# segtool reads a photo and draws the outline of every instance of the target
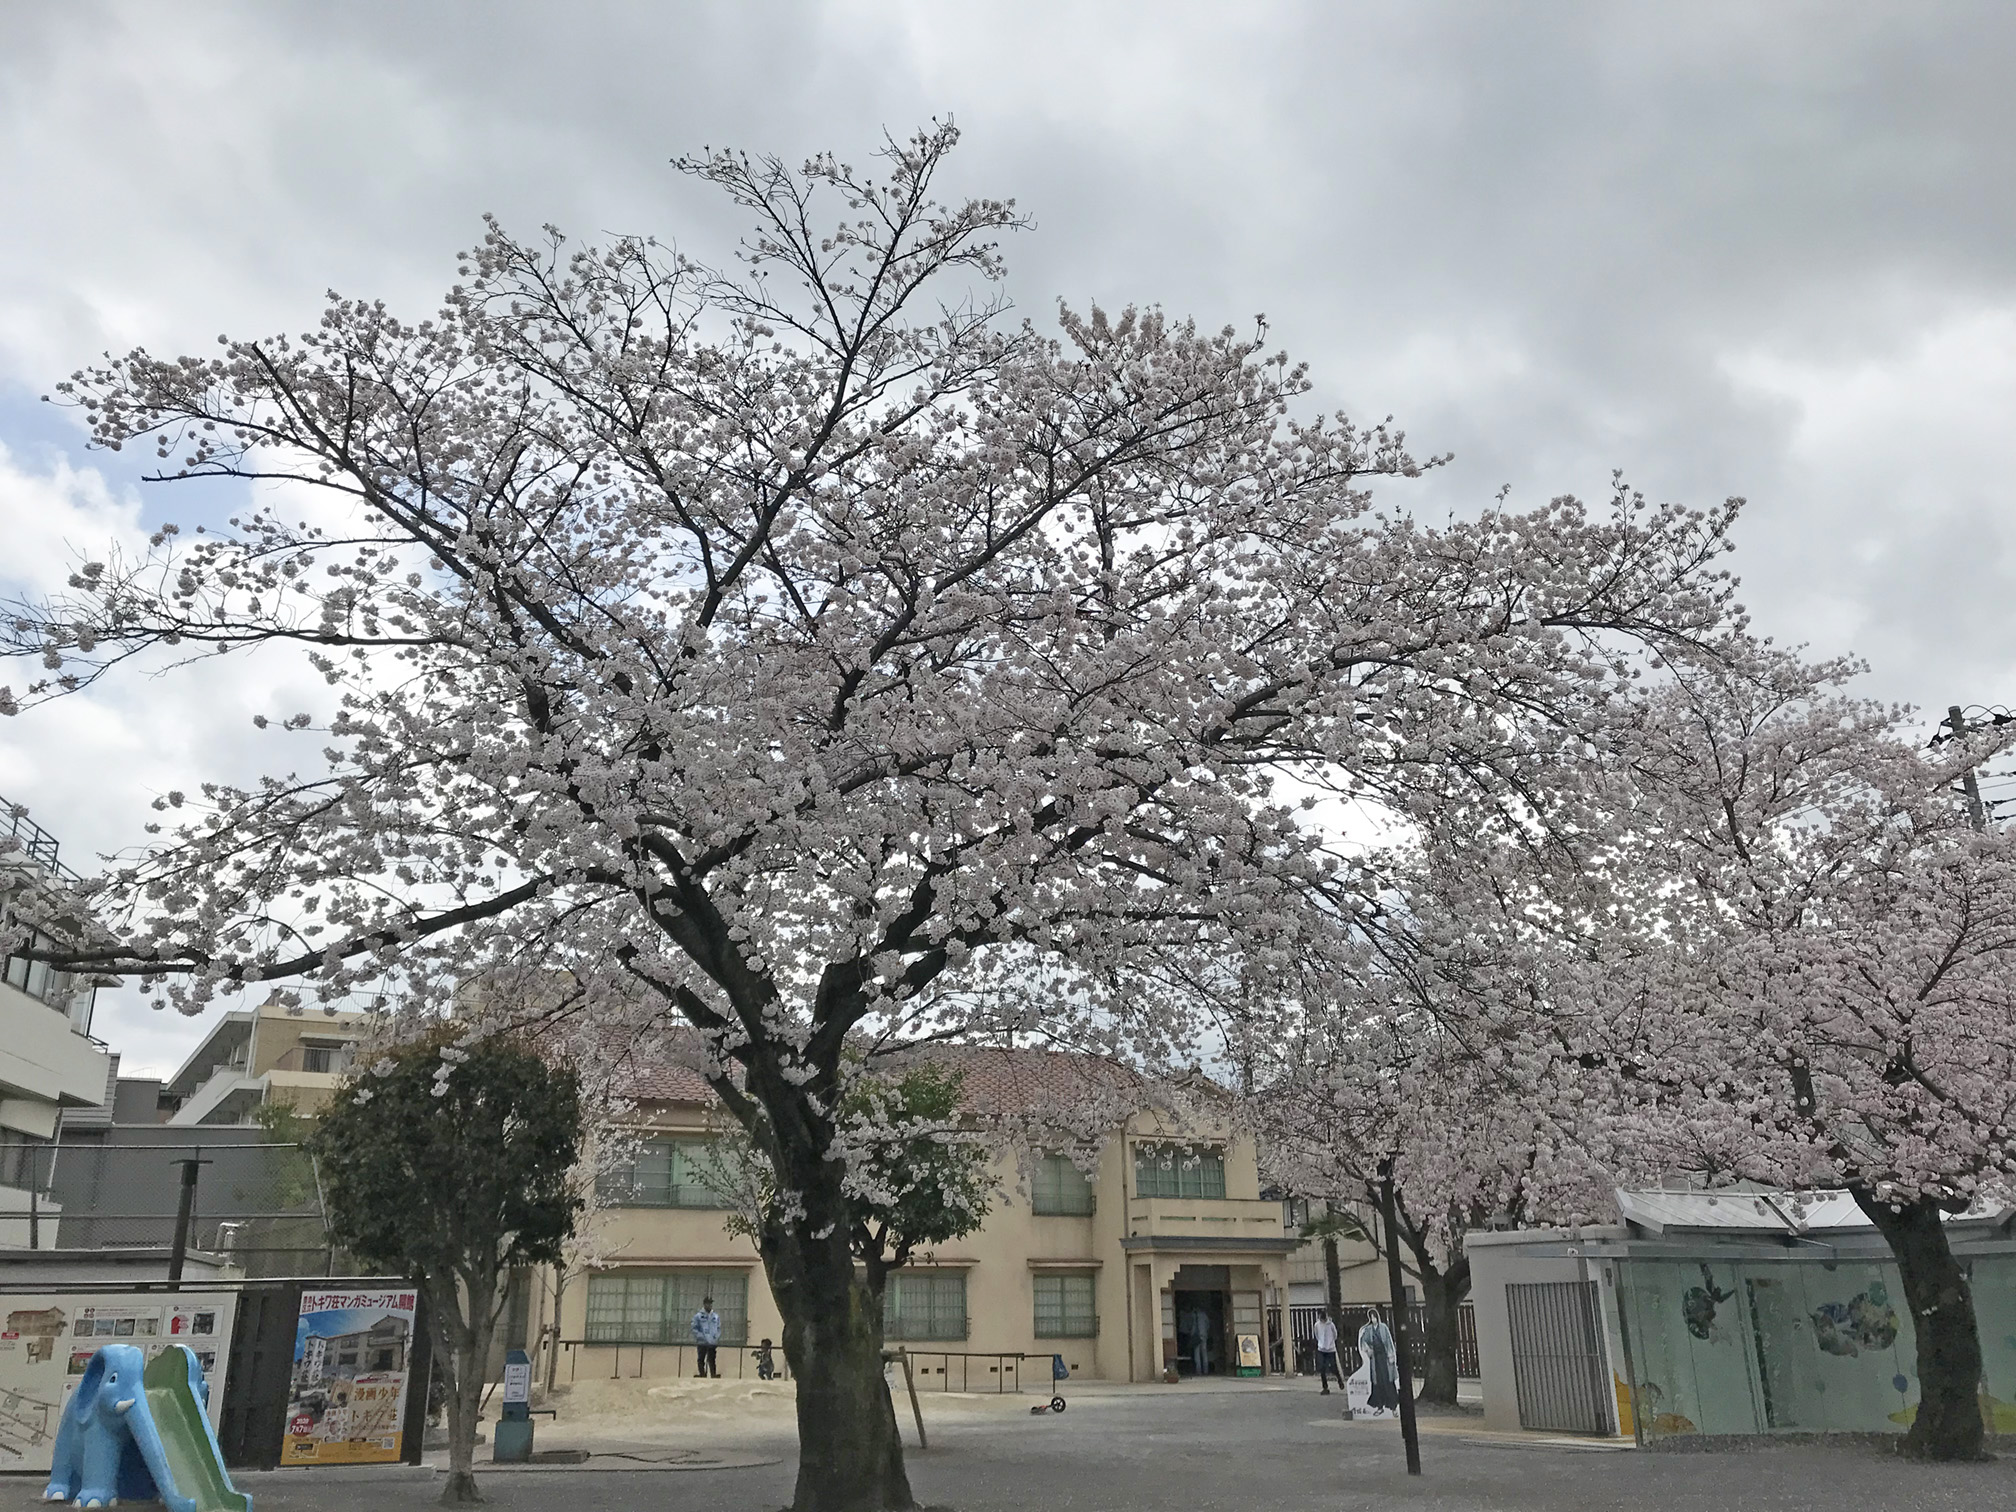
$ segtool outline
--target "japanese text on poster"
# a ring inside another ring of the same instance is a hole
[[[392,1462],[400,1460],[417,1297],[411,1290],[377,1291],[346,1289],[302,1293],[282,1453],[283,1466]]]

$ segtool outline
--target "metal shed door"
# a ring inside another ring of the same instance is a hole
[[[1595,1284],[1590,1282],[1507,1284],[1506,1291],[1516,1394],[1522,1429],[1609,1435],[1613,1426]]]

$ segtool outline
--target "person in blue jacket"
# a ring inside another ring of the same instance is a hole
[[[721,1332],[721,1319],[714,1310],[713,1298],[703,1297],[703,1306],[692,1318],[691,1329],[697,1352],[697,1376],[719,1378],[717,1353]]]

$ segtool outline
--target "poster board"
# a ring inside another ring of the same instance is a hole
[[[390,1289],[303,1290],[300,1302],[281,1456],[282,1466],[343,1465],[398,1462],[402,1457],[406,1408],[415,1349],[416,1292],[408,1286]]]
[[[138,1347],[149,1361],[169,1344],[185,1344],[196,1356],[209,1389],[208,1414],[214,1427],[223,1397],[237,1299],[235,1294],[185,1291],[168,1294],[158,1292],[12,1293],[0,1297],[0,1419],[0,1472],[49,1471],[61,1414],[97,1347],[114,1342]]]
[[[1353,1420],[1397,1418],[1397,1409],[1385,1406],[1373,1407],[1371,1401],[1373,1393],[1370,1362],[1366,1362],[1344,1380],[1346,1413]]]
[[[1256,1377],[1263,1374],[1259,1334],[1242,1332],[1237,1335],[1237,1374],[1243,1377]]]

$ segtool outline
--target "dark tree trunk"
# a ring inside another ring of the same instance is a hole
[[[796,1382],[800,1462],[792,1512],[907,1512],[916,1506],[908,1481],[896,1417],[883,1372],[881,1286],[858,1277],[850,1242],[840,1162],[826,1159],[823,1150],[786,1150],[794,1185],[804,1202],[803,1216],[765,1224],[761,1245],[768,1278],[783,1319],[783,1349]]]
[[[1460,1304],[1468,1294],[1470,1282],[1468,1261],[1460,1258],[1444,1272],[1418,1256],[1415,1268],[1421,1285],[1425,1317],[1424,1335],[1426,1359],[1418,1399],[1454,1407],[1458,1401],[1458,1321]]]
[[[1962,1268],[1952,1254],[1937,1204],[1922,1199],[1895,1209],[1862,1187],[1851,1189],[1860,1208],[1884,1236],[1897,1262],[1916,1337],[1916,1359],[1920,1393],[1919,1408],[1900,1449],[1906,1456],[1934,1460],[1970,1460],[1984,1457],[1984,1425],[1979,1397],[1983,1362],[1971,1289]]]

